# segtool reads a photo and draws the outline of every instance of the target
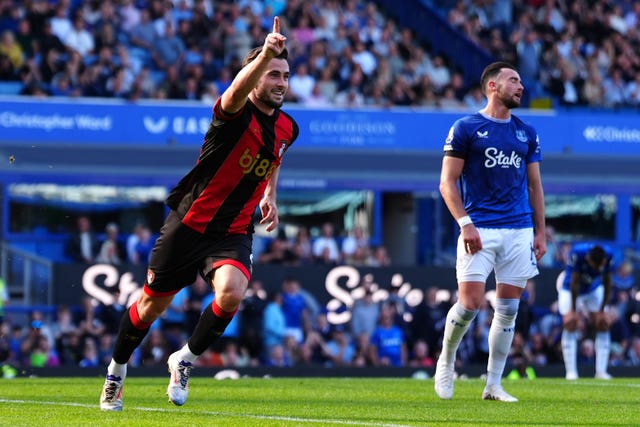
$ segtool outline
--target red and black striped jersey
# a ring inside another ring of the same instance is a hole
[[[279,167],[284,154],[298,136],[299,130],[297,123],[290,115],[278,109],[270,116],[263,113],[249,100],[239,112],[233,115],[227,115],[222,111],[220,97],[213,108],[213,118],[205,137],[197,163],[181,180],[168,196],[167,205],[178,213],[183,223],[198,232],[209,235],[232,234],[245,234],[253,232],[253,215],[265,191],[268,181],[275,169]]]

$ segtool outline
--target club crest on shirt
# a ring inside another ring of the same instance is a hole
[[[515,134],[517,139],[522,142],[527,142],[528,140],[528,138],[525,131],[523,130],[516,130]]]
[[[282,157],[287,148],[287,145],[288,141],[286,140],[280,140],[280,144],[281,144],[278,154],[278,157]]]
[[[155,273],[150,269],[148,269],[147,274],[147,285],[151,285],[155,278]]]

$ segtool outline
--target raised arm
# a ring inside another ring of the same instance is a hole
[[[221,105],[222,109],[225,113],[232,114],[238,112],[245,105],[247,98],[251,92],[257,85],[260,78],[267,69],[270,60],[281,54],[285,48],[286,37],[280,34],[280,22],[277,16],[274,19],[272,32],[267,35],[261,51],[255,59],[241,69],[236,76],[229,87],[221,96]]]

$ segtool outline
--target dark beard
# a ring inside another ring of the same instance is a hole
[[[276,102],[269,99],[265,100],[263,100],[267,105],[275,109],[282,107],[283,103],[284,102]]]
[[[268,95],[263,95],[265,96],[259,96],[258,99],[263,103],[269,107],[272,108],[277,109],[283,106],[283,102],[277,102],[272,100]]]
[[[502,101],[505,106],[509,109],[517,108],[520,107],[521,103],[520,101],[517,101],[512,98],[514,97],[505,97],[500,99],[502,100]]]

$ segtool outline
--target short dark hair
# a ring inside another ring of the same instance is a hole
[[[517,68],[511,64],[507,62],[502,61],[498,61],[490,64],[486,66],[482,73],[480,83],[482,92],[486,95],[486,86],[489,80],[497,76],[503,68],[513,69],[511,70],[517,71]]]
[[[250,51],[248,53],[244,58],[242,62],[242,68],[243,68],[250,63],[262,52],[263,46],[258,47],[254,48]],[[285,47],[282,52],[274,58],[286,60],[288,59],[288,51]]]
[[[589,251],[589,257],[593,263],[599,266],[603,263],[606,257],[606,253],[602,246],[597,245],[592,247]]]

